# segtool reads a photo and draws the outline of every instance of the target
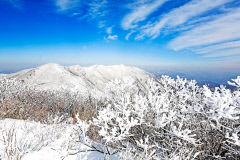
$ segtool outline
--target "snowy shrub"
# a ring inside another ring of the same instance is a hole
[[[127,159],[192,159],[197,158],[201,159],[228,158],[238,158],[239,154],[239,128],[240,124],[239,117],[239,91],[232,92],[224,87],[218,87],[212,92],[207,86],[199,87],[195,81],[190,81],[177,77],[176,81],[168,76],[164,76],[157,80],[149,80],[145,87],[144,91],[136,91],[130,86],[128,90],[128,84],[123,84],[117,81],[110,84],[111,88],[117,88],[118,92],[114,92],[114,99],[109,99],[106,103],[106,107],[99,108],[98,116],[93,120],[93,124],[99,127],[98,133],[102,138],[102,144],[118,150],[115,153]],[[236,84],[239,81],[235,80]],[[111,91],[108,95],[113,93]]]

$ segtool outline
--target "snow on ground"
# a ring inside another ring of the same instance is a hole
[[[86,146],[75,142],[74,136],[72,135],[76,126],[68,124],[61,124],[47,125],[29,121],[9,119],[0,119],[0,159],[4,160],[9,158],[16,159],[20,157],[22,158],[21,160],[75,160],[100,160],[104,158],[104,155],[98,152],[81,152],[77,154],[71,155],[69,154],[77,152],[70,149],[73,145],[79,149],[84,151],[90,148]]]
[[[54,150],[49,147],[46,147],[40,150],[41,151],[31,153],[26,155],[23,159],[24,160],[62,160],[63,158],[59,152]],[[97,152],[88,152],[86,153],[80,153],[77,155],[70,155],[63,159],[66,160],[101,160],[105,157],[103,155]]]

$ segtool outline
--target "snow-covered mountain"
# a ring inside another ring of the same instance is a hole
[[[93,90],[102,92],[108,82],[118,79],[121,80],[128,80],[135,81],[138,83],[142,84],[152,75],[140,69],[135,67],[131,67],[123,65],[116,65],[110,66],[96,65],[88,67],[82,67],[78,65],[72,66],[67,67],[52,63],[46,64],[36,68],[24,70],[16,73],[0,75],[0,79],[2,77],[11,78],[15,78],[22,81],[28,85],[33,86],[40,89],[46,89],[57,90],[63,88],[77,91],[88,92],[92,92]]]

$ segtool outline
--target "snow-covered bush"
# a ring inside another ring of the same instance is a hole
[[[128,159],[189,159],[198,158],[202,159],[221,158],[237,158],[239,154],[239,128],[240,124],[239,115],[239,91],[232,92],[224,87],[218,87],[212,92],[207,86],[199,87],[195,81],[190,81],[177,77],[176,81],[168,76],[164,76],[157,80],[149,80],[145,87],[145,90],[140,92],[138,91],[130,92],[137,88],[128,87],[128,84],[122,84],[117,81],[110,84],[111,88],[117,88],[118,92],[114,92],[114,101],[110,98],[105,107],[99,108],[98,116],[93,121],[93,125],[100,127],[98,132],[102,139],[102,144],[118,150],[115,152],[121,157]]]

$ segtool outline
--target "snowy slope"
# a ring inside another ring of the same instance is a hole
[[[56,124],[50,125],[42,124],[35,122],[21,120],[9,119],[0,119],[0,160],[13,159],[18,159],[20,156],[22,160],[62,160],[64,156],[65,160],[99,160],[104,158],[104,155],[97,152],[81,152],[75,155],[69,155],[69,153],[73,153],[69,150],[69,146],[75,145],[79,148],[84,151],[90,149],[86,146],[78,143],[75,144],[75,140],[72,135],[74,133],[76,126],[68,124]],[[115,160],[115,158],[113,157],[110,159]]]
[[[15,73],[6,75],[2,75],[2,77],[13,78],[24,81],[27,85],[36,87],[40,89],[50,89],[57,90],[62,88],[79,91],[84,92],[91,92],[96,91],[103,92],[104,88],[107,83],[116,79],[125,80],[131,80],[136,81],[140,83],[144,83],[151,75],[144,71],[135,67],[130,67],[122,65],[105,66],[101,65],[97,65],[89,67],[82,67],[78,65],[74,66],[67,67],[52,63],[35,68],[26,70]]]

